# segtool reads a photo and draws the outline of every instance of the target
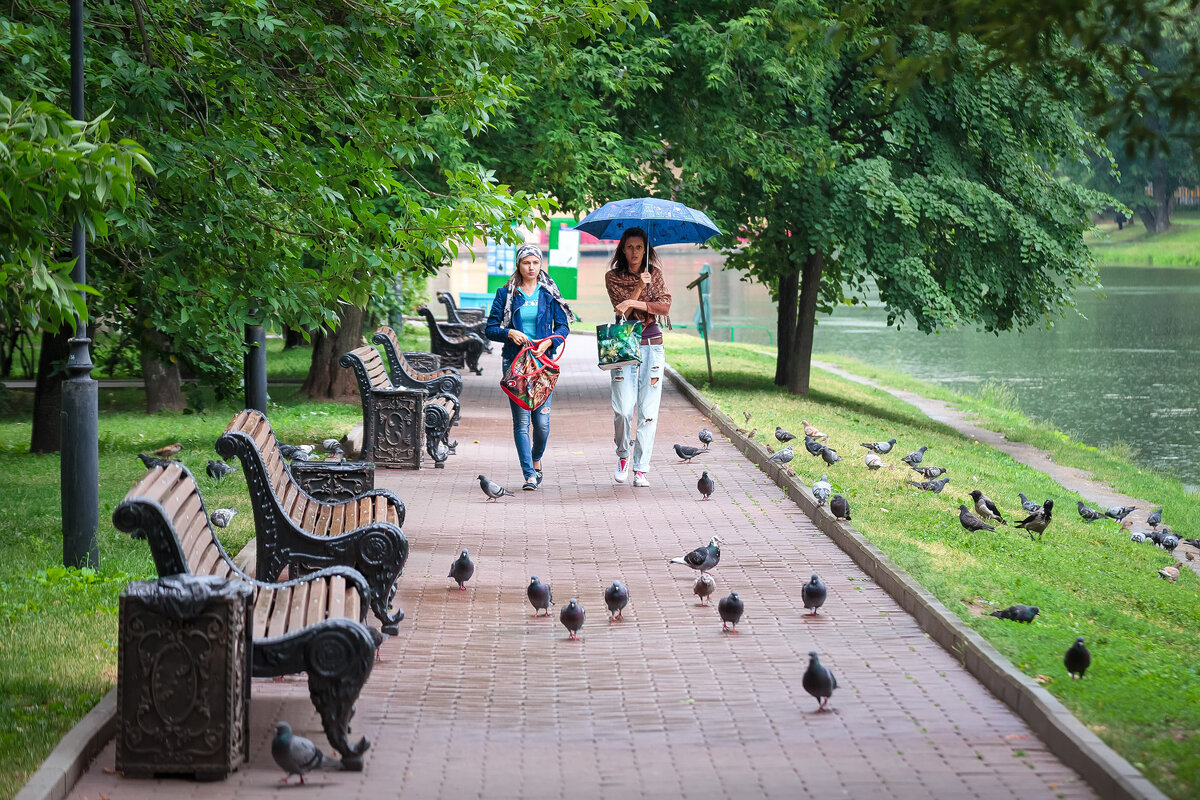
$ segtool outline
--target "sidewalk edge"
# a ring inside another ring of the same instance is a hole
[[[117,691],[114,686],[85,717],[66,733],[38,770],[16,795],[14,800],[63,800],[70,792],[91,761],[115,734],[117,723]]]

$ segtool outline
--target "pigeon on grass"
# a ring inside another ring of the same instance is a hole
[[[823,440],[829,437],[812,425],[806,420],[802,420],[802,424],[805,436],[810,437],[816,440]]]
[[[551,588],[549,584],[541,582],[537,575],[532,575],[527,590],[527,596],[529,601],[535,610],[535,616],[540,616],[540,611],[545,610],[547,618],[550,615],[549,608],[553,604]]]
[[[215,526],[223,529],[228,527],[234,517],[238,512],[234,507],[227,508],[218,508],[211,512],[209,516],[211,523]]]
[[[788,431],[777,426],[774,434],[776,439],[781,443],[786,443],[798,437]]]
[[[1173,565],[1158,570],[1158,575],[1164,579],[1173,583],[1177,581],[1180,573],[1180,569],[1182,566],[1182,561],[1178,561]]]
[[[1030,606],[1018,604],[1007,608],[991,612],[990,616],[996,617],[1002,619],[1025,623],[1032,623],[1035,617],[1040,613],[1040,609],[1036,606]]]
[[[1023,493],[1019,493],[1019,497],[1021,502],[1022,507],[1028,514],[1036,514],[1043,508],[1027,498],[1027,496]]]
[[[475,570],[475,566],[473,562],[469,557],[468,550],[464,548],[459,556],[451,565],[448,577],[456,581],[460,590],[465,592],[465,584],[473,575]]]
[[[860,443],[861,446],[877,454],[884,455],[890,453],[894,446],[897,440],[893,438],[885,442]]]
[[[1104,512],[1104,516],[1119,522],[1123,521],[1126,517],[1137,508],[1133,506],[1112,506]]]
[[[1078,501],[1077,506],[1079,514],[1084,521],[1090,523],[1096,520],[1106,518],[1104,514],[1087,505],[1082,501]]]
[[[864,458],[865,465],[871,470],[877,470],[883,467],[883,462],[879,455],[874,452],[867,452]]]
[[[569,639],[574,640],[578,640],[578,634],[584,623],[586,614],[585,610],[578,602],[576,598],[571,598],[568,604],[561,609],[560,614],[560,623],[569,631]]]
[[[481,474],[478,477],[480,487],[488,498],[488,502],[495,502],[499,499],[505,496],[514,497],[514,493],[490,480],[486,476]]]
[[[719,563],[721,555],[719,546],[721,539],[714,535],[707,546],[700,547],[683,556],[671,559],[669,563],[684,564],[701,572],[706,572],[714,567]]]
[[[809,436],[805,436],[805,448],[812,456],[820,456],[825,447],[825,445]]]
[[[726,597],[721,599],[718,604],[718,611],[723,623],[722,631],[730,630],[736,634],[736,625],[744,614],[744,604],[737,591],[733,591]]]
[[[820,663],[817,652],[809,651],[810,661],[802,679],[802,685],[806,692],[818,700],[818,712],[826,710],[827,704],[838,685],[836,679],[831,671]]]
[[[927,480],[932,480],[938,478],[943,475],[948,473],[948,469],[935,466],[928,466],[926,467],[912,467],[913,471],[921,475]]]
[[[139,453],[137,457],[141,460],[146,469],[152,469],[158,467],[165,467],[173,463],[169,460],[160,458],[144,453]]]
[[[231,465],[224,462],[210,459],[207,464],[206,471],[207,475],[218,482],[237,471],[237,467]]]
[[[964,504],[960,504],[959,511],[960,525],[969,532],[976,532],[982,530],[991,531],[995,532],[995,527],[988,524],[975,515],[970,512]]]
[[[936,493],[940,493],[951,480],[947,477],[939,480],[934,480],[918,482],[909,480],[907,483],[920,489]]]
[[[325,755],[311,740],[293,733],[289,723],[277,722],[275,735],[271,743],[271,754],[276,763],[286,773],[280,782],[287,783],[292,775],[299,776],[300,784],[305,784],[304,774],[316,770],[338,770],[341,766],[340,761]]]
[[[627,605],[630,599],[628,589],[619,581],[614,581],[604,592],[604,600],[607,608],[610,614],[610,621],[619,619],[623,619],[623,610]]]
[[[841,458],[834,449],[827,446],[824,446],[821,451],[820,455],[827,465],[832,466],[841,461]]]
[[[817,574],[813,573],[809,581],[802,586],[802,601],[805,608],[810,610],[810,615],[815,616],[819,608],[823,606],[827,598],[827,587]]]
[[[908,454],[901,459],[905,463],[911,467],[915,467],[919,465],[923,459],[924,455],[928,448],[928,446],[922,446],[919,449]]]
[[[1091,662],[1091,655],[1084,643],[1084,637],[1077,637],[1074,644],[1066,651],[1064,658],[1064,664],[1072,679],[1082,679]]]

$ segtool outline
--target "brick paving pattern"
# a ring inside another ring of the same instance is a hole
[[[649,490],[615,484],[607,374],[596,369],[590,339],[572,340],[554,405],[543,489],[522,493],[508,409],[498,388],[499,357],[488,356],[483,377],[466,376],[458,451],[443,470],[379,471],[376,484],[397,491],[406,503],[411,556],[396,598],[407,615],[398,636],[388,641],[358,704],[353,733],[371,739],[364,772],[310,774],[309,786],[355,798],[750,798],[757,797],[1070,798],[1095,796],[1077,773],[1065,767],[1025,725],[931,640],[761,473],[720,436],[706,455],[680,465],[671,444],[694,444],[705,419],[670,386],[665,389]],[[254,681],[251,762],[224,782],[126,780],[114,774],[111,744],[75,788],[73,798],[292,798],[268,752],[275,720],[282,719],[329,751],[301,675],[280,683]],[[714,600],[738,589],[747,609],[737,633],[723,633],[716,609],[697,606],[691,569],[667,561],[707,542],[714,532],[724,538]],[[812,649],[840,682],[827,713],[820,713],[799,682]],[[550,619],[534,619],[524,593],[532,573],[551,583],[556,603]],[[799,587],[815,570],[829,586],[829,599],[819,618],[805,617]],[[632,599],[622,622],[609,623],[601,591],[616,578],[628,585]],[[570,642],[556,615],[572,596],[588,610],[580,642]],[[478,570],[463,593],[445,575],[463,547],[470,549]],[[487,504],[475,477],[481,472],[516,491],[516,497]],[[712,501],[702,502],[694,484],[706,468],[718,483]]]

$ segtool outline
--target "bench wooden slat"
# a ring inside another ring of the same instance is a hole
[[[344,530],[344,522],[345,518],[346,504],[342,504],[335,508],[332,517],[332,522],[329,533],[330,536],[339,536]]]
[[[344,592],[344,615],[350,619],[359,619],[362,615],[361,610],[361,597],[351,586],[347,586]]]
[[[317,517],[321,509],[321,503],[314,499],[305,497],[306,506],[300,522],[302,528],[307,531],[311,531],[315,528]]]
[[[270,616],[272,600],[275,593],[268,589],[257,587],[254,594],[253,638],[266,638]]]
[[[278,495],[284,482],[287,480],[286,471],[286,467],[282,458],[278,454],[277,449],[274,454],[276,457],[274,462],[269,468],[268,479],[273,491]]]
[[[269,441],[273,436],[273,432],[267,421],[265,415],[255,420],[254,424],[247,428],[247,432],[251,437],[260,453],[265,452]]]
[[[328,580],[314,581],[309,591],[309,596],[304,623],[307,627],[325,620],[325,611],[328,598]]]
[[[220,559],[220,550],[215,541],[209,535],[208,540],[199,557],[195,562],[194,574],[201,575],[209,575],[214,574],[214,569],[217,563]]]
[[[347,585],[345,579],[339,576],[335,576],[330,578],[329,591],[329,601],[327,613],[330,618],[346,617]]]
[[[309,601],[309,592],[312,586],[323,581],[309,581],[294,586],[289,603],[289,611],[287,625],[288,632],[304,629]]]
[[[343,531],[348,531],[356,529],[359,525],[359,502],[348,502],[345,506],[345,512],[343,520]]]
[[[290,605],[292,593],[292,587],[283,587],[274,591],[273,602],[267,626],[267,636],[276,637],[286,633],[288,620],[290,615]]]
[[[299,493],[297,487],[289,482],[286,486],[282,487],[281,491],[277,493],[280,508],[286,516],[291,517],[291,512]]]
[[[179,517],[175,517],[178,522],[176,528],[186,565],[192,574],[204,574],[197,570],[196,566],[204,549],[212,539],[211,530],[202,514],[198,513],[200,501],[198,496],[194,501],[197,513],[193,514],[185,525],[179,525],[184,521]]]
[[[333,506],[322,502],[317,520],[311,531],[315,536],[327,536],[331,524],[333,512]]]
[[[293,520],[299,527],[304,528],[303,524],[304,514],[310,500],[302,494],[297,491],[297,496],[291,510],[288,514],[289,518]]]

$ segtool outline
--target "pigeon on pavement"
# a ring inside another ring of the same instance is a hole
[[[871,470],[876,470],[882,468],[883,462],[879,455],[874,452],[867,452],[864,459],[865,465]]]
[[[772,463],[781,464],[785,464],[793,460],[794,456],[794,452],[790,444],[769,457],[768,461]]]
[[[948,473],[948,469],[935,466],[930,466],[926,467],[912,467],[913,471],[921,475],[928,480],[935,479],[943,475]]]
[[[1036,606],[1021,605],[1017,604],[1001,610],[991,612],[990,616],[996,617],[1002,619],[1026,623],[1032,623],[1041,610]]]
[[[1084,643],[1084,637],[1077,637],[1074,644],[1066,651],[1064,658],[1064,664],[1072,679],[1082,679],[1091,662],[1091,655]]]
[[[819,608],[823,606],[827,598],[827,587],[817,574],[813,573],[809,581],[802,586],[802,600],[803,604],[806,609],[811,609],[810,615],[816,615]]]
[[[897,440],[893,438],[885,442],[860,443],[861,446],[873,452],[881,455],[888,454],[893,448]]]
[[[475,570],[475,566],[473,562],[469,557],[467,549],[463,549],[459,557],[452,563],[448,576],[456,581],[460,590],[465,590],[465,584],[473,575]]]
[[[514,493],[489,480],[486,476],[481,474],[478,477],[480,487],[488,498],[488,502],[494,502],[505,496],[515,496]]]
[[[233,517],[238,513],[234,507],[220,508],[216,509],[210,513],[210,520],[214,526],[221,528],[227,528],[231,522]]]
[[[714,436],[711,430],[704,428],[699,431],[698,436],[700,442],[704,445],[705,449],[713,442]]]
[[[786,443],[797,438],[795,435],[784,429],[779,426],[777,426],[775,430],[775,438],[781,443]]]
[[[1146,522],[1151,526],[1152,529],[1157,529],[1160,523],[1161,525],[1163,508],[1160,507],[1149,515]]]
[[[206,469],[206,473],[215,480],[219,481],[237,471],[237,467],[233,466],[222,461],[218,461],[209,459]]]
[[[1052,520],[1053,500],[1047,499],[1043,505],[1026,518],[1015,523],[1015,526],[1029,532],[1032,541],[1034,532],[1040,538]]]
[[[841,458],[834,449],[827,446],[824,446],[821,451],[820,455],[827,465],[832,466],[839,462]]]
[[[1158,571],[1159,576],[1171,582],[1176,582],[1179,576],[1179,571],[1182,566],[1182,561],[1177,561],[1174,565],[1163,568]]]
[[[982,530],[995,531],[994,527],[989,525],[969,511],[965,505],[960,505],[959,510],[959,514],[960,522],[963,528],[970,532],[974,532]]]
[[[809,651],[810,661],[802,679],[802,685],[806,692],[818,700],[818,712],[825,710],[827,704],[838,684],[832,672],[820,663],[817,652]]]
[[[825,505],[832,493],[832,486],[828,483],[826,475],[822,475],[820,480],[814,483],[812,487],[812,492],[814,497],[817,501],[819,506]]]
[[[281,783],[287,783],[292,775],[299,776],[301,785],[305,783],[304,775],[314,769],[329,770],[340,769],[340,762],[323,754],[310,739],[293,734],[289,723],[277,722],[275,735],[271,743],[271,754],[276,763],[285,773]]]
[[[1085,522],[1089,523],[1093,521],[1105,518],[1105,515],[1093,508],[1078,500],[1077,505],[1079,514]]]
[[[144,453],[139,453],[137,457],[141,460],[146,469],[152,469],[158,467],[165,467],[172,463],[170,460],[160,458]]]
[[[154,455],[164,459],[171,459],[183,450],[183,445],[180,443],[173,443],[175,444],[168,445],[153,451]]]
[[[736,625],[740,620],[744,612],[744,603],[740,598],[738,592],[733,591],[726,597],[721,599],[718,603],[718,611],[723,623],[722,631],[732,628],[732,631],[736,633]]]
[[[693,591],[701,600],[702,605],[707,604],[707,598],[711,596],[715,590],[715,581],[711,576],[706,573],[700,573],[697,577],[693,585]]]
[[[833,496],[830,502],[830,508],[837,520],[844,520],[849,521],[851,518],[848,500],[842,495],[838,494]]]
[[[814,426],[810,425],[807,420],[802,420],[803,427],[805,436],[818,440],[828,439],[827,435],[823,433]]]
[[[921,462],[929,446],[922,446],[916,451],[910,453],[901,459],[905,463],[912,467],[918,466]]]
[[[614,619],[623,619],[623,610],[627,605],[629,601],[629,593],[627,588],[619,581],[614,581],[604,592],[604,600],[610,614],[610,622]]]
[[[811,437],[806,435],[805,438],[805,448],[812,456],[820,456],[825,447],[822,443]]]
[[[1107,517],[1119,522],[1123,521],[1132,511],[1137,509],[1133,506],[1112,506],[1103,515]]]
[[[715,483],[709,475],[707,471],[703,471],[701,476],[697,483],[697,490],[703,495],[703,500],[707,501],[713,493],[715,489]]]
[[[308,460],[315,448],[311,445],[292,445],[280,442],[277,446],[280,453],[285,459],[292,460]]]
[[[939,480],[917,482],[909,480],[907,483],[920,489],[936,493],[940,493],[949,482],[951,480],[947,477]]]
[[[992,500],[979,490],[973,490],[969,493],[974,502],[975,508],[981,518],[988,520],[998,520],[1001,524],[1008,525]]]
[[[571,598],[568,604],[561,609],[560,614],[560,621],[567,629],[569,633],[569,639],[574,640],[578,640],[578,633],[584,624],[586,613],[584,609],[578,602],[576,598]]]
[[[671,559],[669,563],[684,564],[694,569],[705,572],[713,568],[720,562],[720,538],[714,535],[707,546],[698,548],[683,556]]]
[[[675,444],[674,449],[677,456],[681,459],[681,463],[689,461],[705,452],[705,448],[699,448],[686,445]]]
[[[549,584],[541,582],[537,575],[532,575],[527,590],[527,596],[531,604],[535,610],[535,616],[539,616],[542,610],[546,610],[546,616],[549,616],[549,606],[553,605],[551,588]]]
[[[327,438],[322,441],[321,445],[323,450],[328,453],[334,453],[343,450],[340,439],[331,438]]]
[[[1040,511],[1042,507],[1027,498],[1024,493],[1019,493],[1019,497],[1021,502],[1022,507],[1028,514],[1036,514]]]
[[[1158,545],[1169,552],[1173,551],[1178,546],[1179,542],[1178,536],[1169,533],[1161,535]]]

